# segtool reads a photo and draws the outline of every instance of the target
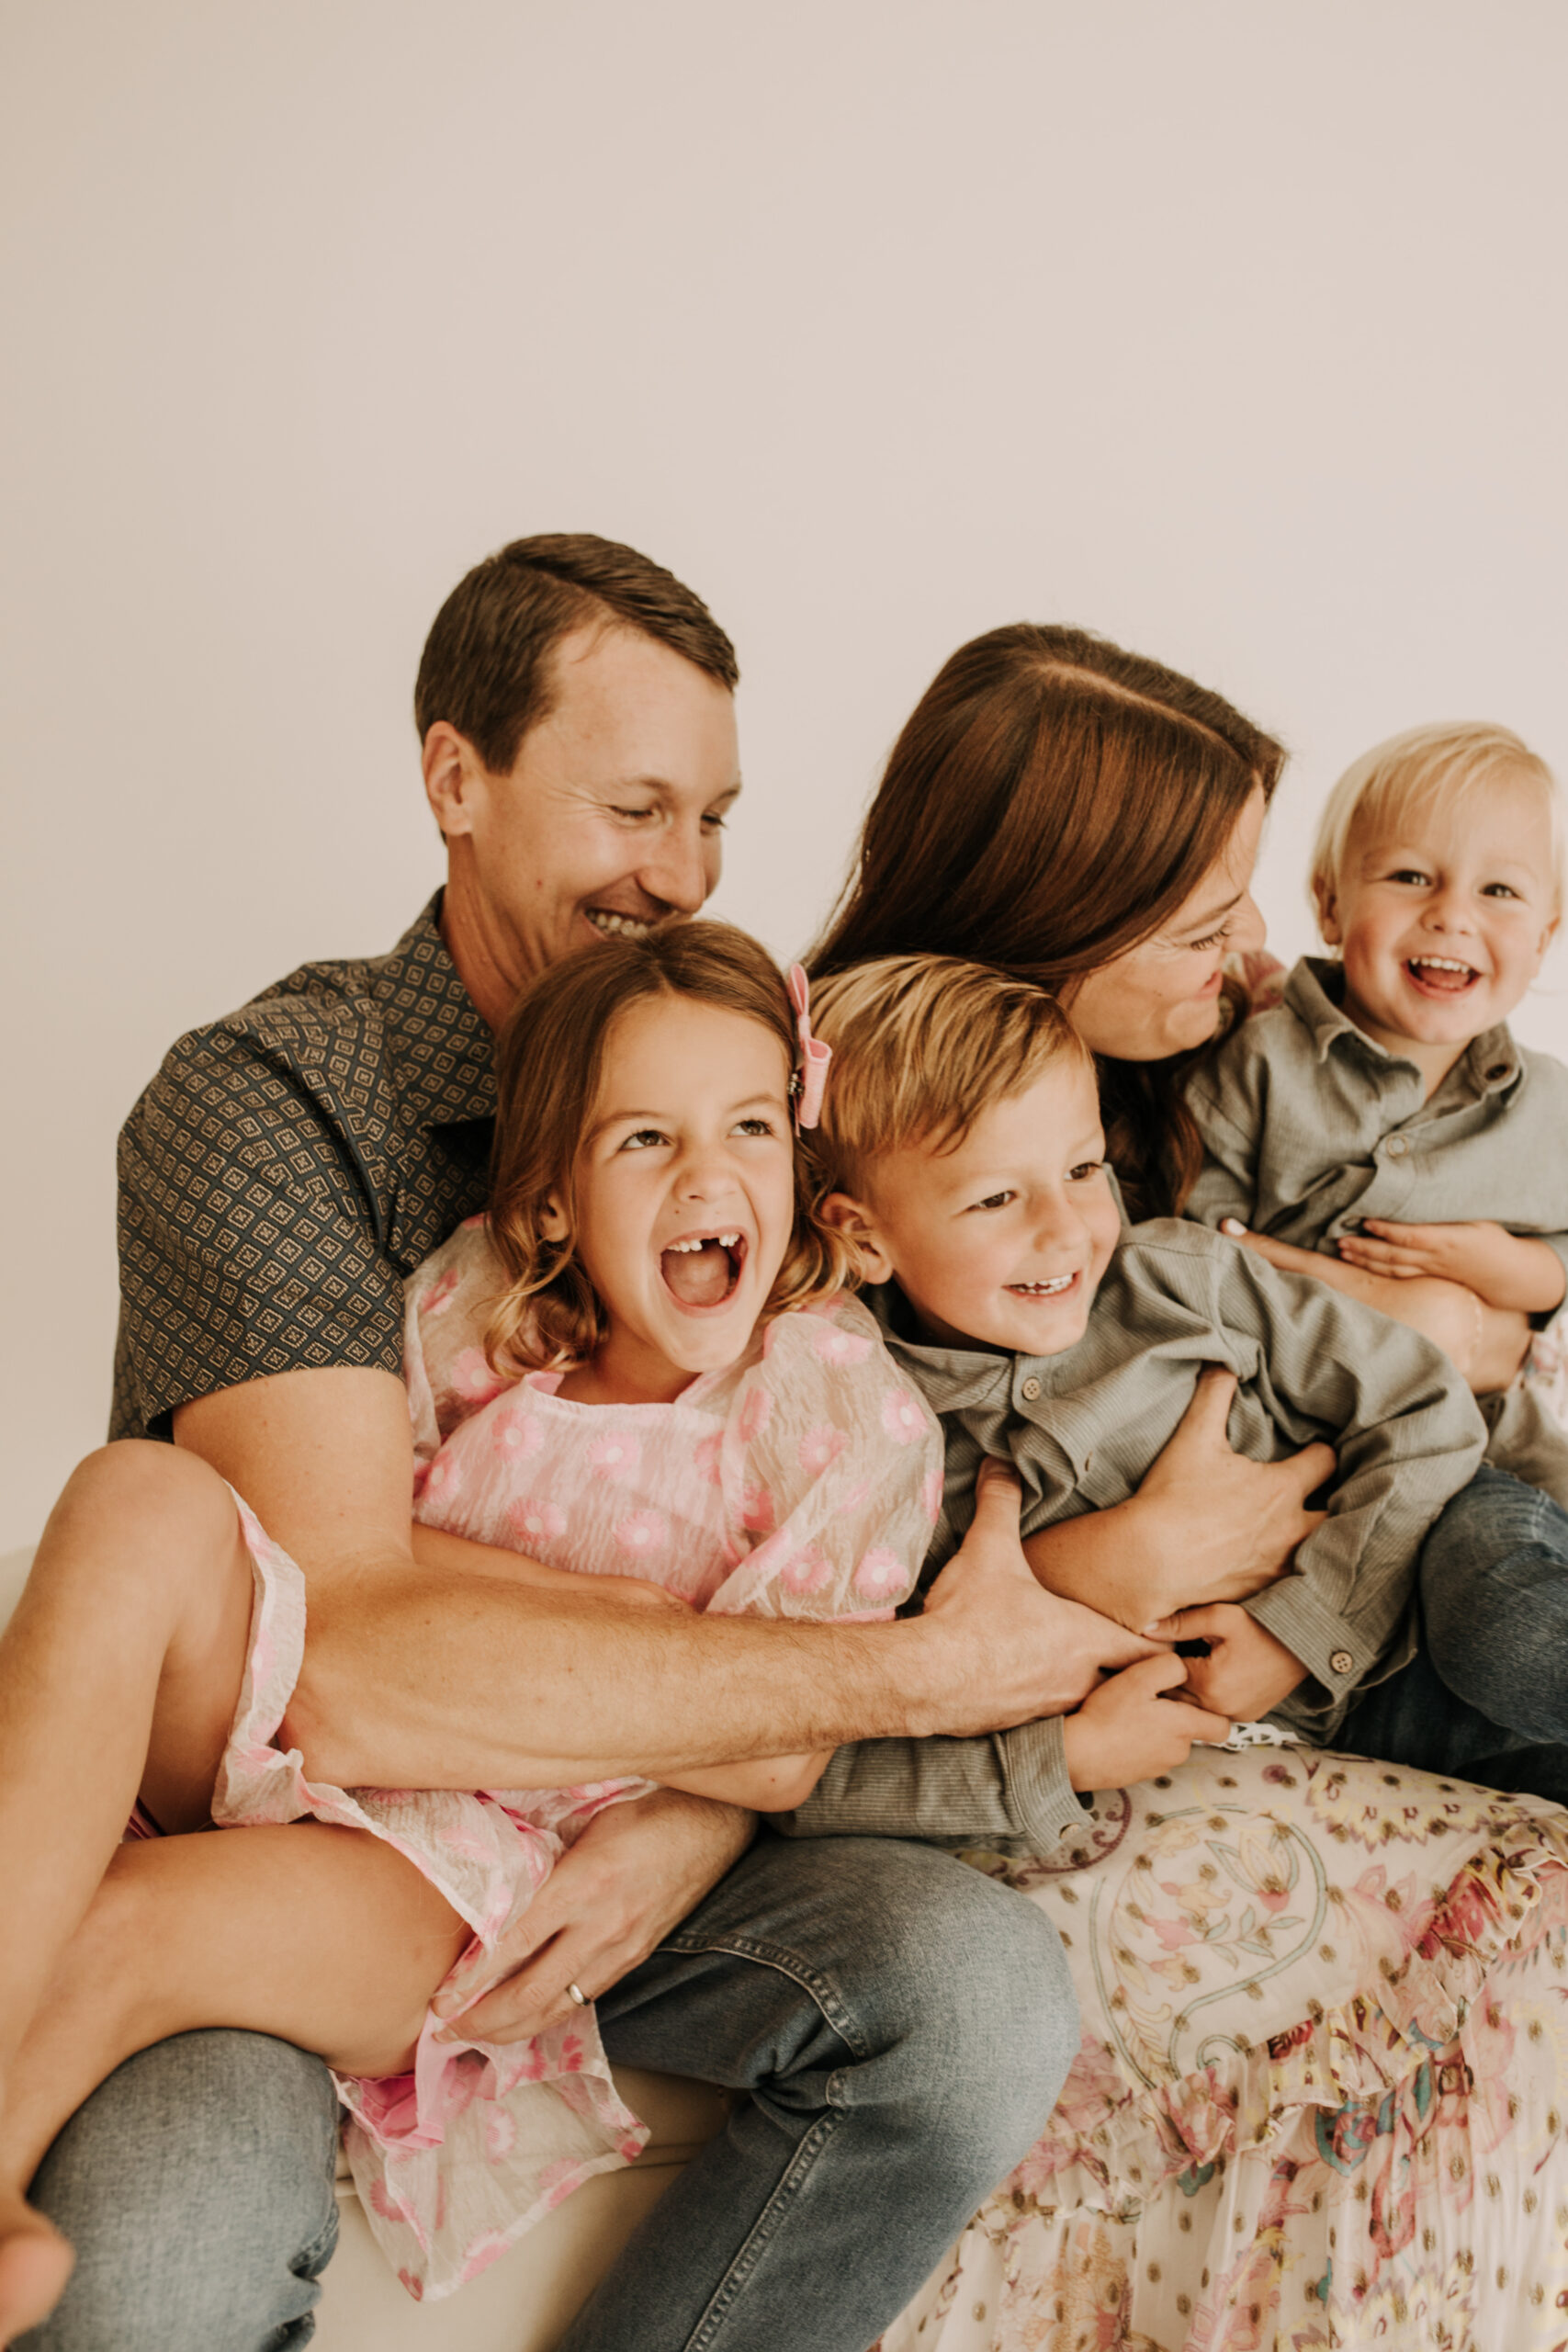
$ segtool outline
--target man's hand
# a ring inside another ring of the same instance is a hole
[[[960,1736],[989,1732],[1045,1715],[1062,1713],[1080,1703],[1098,1686],[1101,1673],[1155,1655],[1157,1645],[1088,1607],[1049,1592],[1036,1581],[1017,1533],[1021,1495],[1018,1482],[1001,1464],[989,1460],[980,1466],[974,1521],[963,1544],[931,1585],[918,1628],[942,1645],[948,1673],[930,1730]]]
[[[1223,1744],[1231,1732],[1229,1719],[1186,1702],[1188,1660],[1164,1654],[1137,1663],[1105,1679],[1063,1725],[1067,1777],[1076,1791],[1119,1789],[1185,1764],[1193,1743]]]
[[[1176,1642],[1203,1640],[1210,1645],[1209,1656],[1185,1657],[1186,1683],[1200,1706],[1239,1722],[1256,1722],[1278,1706],[1306,1677],[1306,1668],[1290,1650],[1242,1608],[1223,1604],[1181,1611],[1161,1627],[1161,1632]]]
[[[1517,1309],[1488,1306],[1469,1285],[1430,1274],[1399,1278],[1371,1272],[1336,1257],[1305,1250],[1245,1231],[1233,1218],[1224,1220],[1222,1229],[1280,1271],[1319,1280],[1418,1331],[1444,1351],[1474,1392],[1481,1396],[1506,1386],[1522,1363],[1533,1336],[1526,1316]]]
[[[1511,1234],[1502,1225],[1487,1220],[1418,1225],[1367,1218],[1360,1232],[1343,1236],[1337,1245],[1342,1260],[1369,1272],[1402,1282],[1430,1275],[1465,1285],[1486,1305],[1531,1314],[1551,1312],[1563,1302],[1565,1270],[1557,1253],[1540,1238]]]
[[[594,1999],[640,1962],[738,1860],[754,1835],[755,1817],[728,1805],[671,1790],[612,1805],[591,1821],[515,1926],[491,1951],[458,1962],[432,2004],[440,2016],[460,2021],[443,2035],[504,2043],[521,2040],[575,2015],[569,1982]]]

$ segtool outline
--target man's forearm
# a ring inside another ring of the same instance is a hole
[[[340,1785],[541,1787],[633,1773],[659,1780],[715,1765],[836,1747],[848,1739],[926,1733],[953,1703],[935,1642],[923,1622],[853,1627],[679,1614],[615,1605],[583,1579],[581,1594],[484,1576],[433,1579],[408,1560],[396,1557],[348,1572],[311,1574],[304,1668],[283,1728],[312,1774]]]

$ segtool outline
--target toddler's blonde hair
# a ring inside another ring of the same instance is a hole
[[[1485,722],[1448,722],[1411,729],[1374,747],[1350,766],[1333,787],[1323,812],[1313,854],[1308,888],[1318,913],[1337,891],[1354,844],[1371,831],[1397,828],[1407,810],[1455,812],[1507,776],[1534,786],[1548,815],[1551,835],[1554,912],[1561,912],[1563,895],[1564,826],[1562,798],[1552,770],[1510,729]]]
[[[882,1154],[924,1143],[939,1152],[957,1148],[987,1104],[1023,1091],[1050,1064],[1064,1057],[1093,1069],[1092,1058],[1055,999],[1032,983],[961,958],[913,956],[882,957],[839,972],[814,985],[812,1028],[833,1050],[819,1126],[801,1137],[816,1173],[816,1198],[836,1190],[862,1193],[869,1161]]]

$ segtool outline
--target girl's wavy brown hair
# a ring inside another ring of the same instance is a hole
[[[576,1252],[575,1179],[580,1146],[594,1114],[606,1047],[615,1023],[632,1006],[661,999],[686,1000],[755,1020],[772,1033],[793,1070],[796,1053],[795,1024],[784,978],[764,949],[739,929],[717,921],[674,919],[640,939],[608,939],[548,967],[522,995],[497,1039],[498,1102],[489,1215],[491,1238],[509,1279],[486,1329],[486,1355],[496,1373],[513,1377],[528,1371],[565,1369],[592,1356],[607,1332],[607,1315]],[[844,1288],[851,1264],[843,1238],[817,1221],[808,1195],[807,1173],[796,1155],[795,1233],[763,1308],[764,1318],[804,1306]],[[556,1243],[544,1237],[540,1219],[552,1198],[567,1216],[568,1238]]]

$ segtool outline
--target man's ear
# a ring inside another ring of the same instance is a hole
[[[546,1240],[558,1244],[570,1240],[570,1227],[566,1213],[552,1194],[543,1204],[538,1218],[538,1230]]]
[[[473,831],[473,803],[486,778],[486,770],[472,744],[446,720],[434,723],[425,736],[422,752],[422,765],[426,797],[443,838],[449,839]]]
[[[1325,877],[1314,876],[1312,888],[1316,908],[1319,931],[1325,944],[1332,946],[1342,944],[1343,933],[1339,919],[1337,895]]]
[[[862,1281],[880,1284],[894,1278],[894,1267],[878,1234],[873,1214],[863,1204],[840,1190],[828,1194],[818,1204],[817,1213],[823,1224],[843,1234],[854,1248]]]

